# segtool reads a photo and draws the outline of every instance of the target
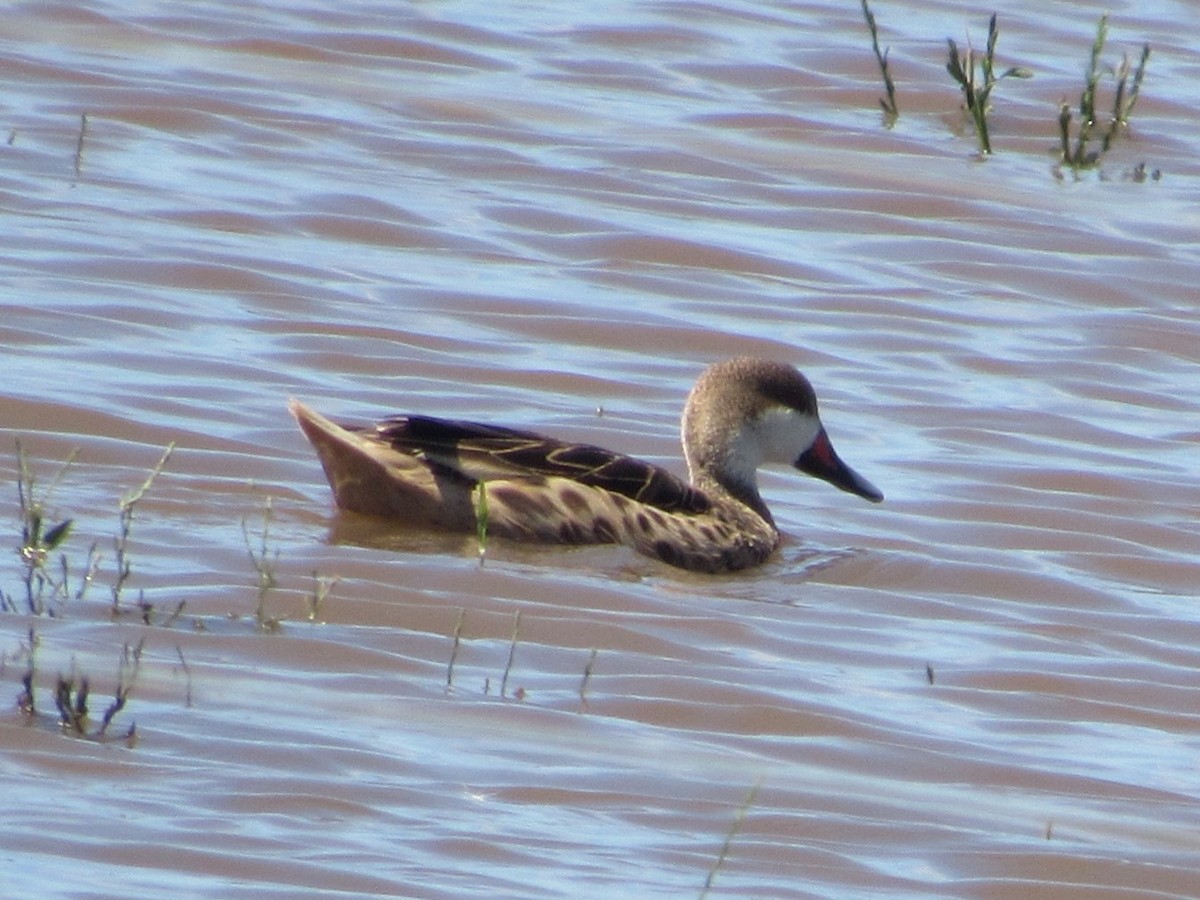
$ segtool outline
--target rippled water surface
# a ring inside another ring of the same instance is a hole
[[[12,3],[0,24],[0,272],[0,423],[7,547],[19,545],[17,439],[53,521],[76,520],[64,550],[74,594],[95,541],[101,562],[89,591],[30,614],[18,555],[4,551],[0,624],[0,894],[11,896],[392,894],[413,897],[701,896],[724,897],[1183,897],[1200,895],[1200,614],[1196,601],[1200,363],[1197,128],[1200,14],[1191,3],[1001,3],[997,65],[1033,68],[1032,81],[1003,80],[993,91],[992,157],[981,160],[944,67],[945,37],[984,45],[986,15],[943,0],[874,5],[897,84],[901,118],[889,129],[876,104],[883,90],[858,3],[118,3]],[[334,514],[318,462],[284,409],[290,395],[349,420],[405,410],[502,421],[647,456],[680,471],[677,412],[702,366],[741,353],[787,359],[809,373],[840,453],[888,495],[878,508],[791,473],[765,473],[763,491],[788,539],[766,567],[732,577],[691,576],[611,547],[570,550],[492,544],[482,567],[472,539],[400,531]],[[1154,47],[1131,126],[1092,172],[1056,167],[1058,101],[1078,97],[1096,21],[1111,9],[1106,63]],[[92,732],[121,682],[132,689],[103,741],[63,734],[53,699],[58,674],[90,679]],[[141,485],[169,442],[177,448],[135,509],[116,616],[118,501]],[[30,668],[35,712],[17,709]]]

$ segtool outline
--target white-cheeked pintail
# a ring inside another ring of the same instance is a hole
[[[756,473],[761,464],[785,464],[876,503],[883,493],[839,459],[818,416],[817,400],[809,381],[791,365],[751,358],[738,358],[708,367],[689,394],[682,417],[682,440],[691,483],[656,465],[592,445],[568,442],[509,428],[415,415],[395,415],[366,428],[342,427],[293,399],[289,407],[321,460],[339,508],[454,531],[475,532],[479,513],[486,508],[486,534],[519,540],[566,544],[619,543],[675,566],[705,572],[737,571],[763,562],[777,547],[781,537],[758,489]]]

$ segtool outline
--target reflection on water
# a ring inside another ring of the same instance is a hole
[[[696,896],[740,814],[713,896],[972,896],[1041,889],[1057,896],[1194,895],[1197,707],[1196,525],[1195,157],[1186,143],[1196,108],[1192,11],[1161,3],[1110,19],[1110,51],[1155,49],[1131,129],[1097,173],[1054,179],[1057,102],[1078,92],[1098,13],[1019,4],[1001,12],[1001,56],[1037,76],[996,90],[990,160],[978,161],[944,70],[944,37],[984,31],[953,3],[873,4],[897,79],[902,117],[885,130],[874,103],[881,89],[859,8],[845,4],[606,5],[602,8],[278,6],[127,7],[95,3],[18,5],[5,19],[4,221],[0,429],[23,442],[42,488],[73,447],[81,452],[47,502],[53,521],[74,516],[71,579],[94,540],[103,556],[96,585],[54,617],[25,615],[18,557],[0,570],[0,589],[17,599],[0,616],[6,891],[132,895],[344,892],[417,896]],[[767,473],[762,486],[787,543],[761,570],[720,579],[673,571],[620,549],[492,546],[481,566],[474,539],[407,532],[332,513],[321,469],[284,409],[293,394],[351,420],[406,410],[497,421],[612,447],[681,470],[677,415],[696,373],[713,360],[747,353],[793,361],[816,380],[833,440],[886,490],[884,506],[860,505],[792,473]],[[60,735],[52,695],[58,672],[87,674],[99,717],[117,688],[122,648],[142,642],[142,666],[116,728],[137,724],[136,748]],[[123,615],[110,616],[118,499],[137,487],[170,440],[178,451],[136,512]],[[34,629],[37,716],[16,711]],[[263,594],[248,548],[272,566]],[[1159,182],[1124,177],[1142,163],[1163,173]],[[90,120],[75,173],[81,112]]]

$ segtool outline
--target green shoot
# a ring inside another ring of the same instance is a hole
[[[21,537],[18,552],[24,568],[25,608],[31,615],[54,614],[47,601],[46,593],[65,601],[68,595],[69,566],[65,554],[60,557],[61,578],[56,579],[46,567],[50,557],[68,539],[73,523],[72,518],[53,523],[47,522],[47,507],[54,490],[79,453],[73,449],[59,469],[49,486],[39,495],[38,487],[21,443],[17,440],[18,474],[18,506],[21,523]],[[98,558],[93,545],[77,596],[82,596],[94,575]],[[0,609],[16,612],[16,603],[12,597],[3,594],[0,598]]]
[[[891,48],[881,51],[878,39],[877,24],[874,15],[869,6],[867,0],[862,0],[862,7],[865,20],[871,36],[873,50],[881,71],[887,95],[886,99],[879,98],[880,105],[889,124],[894,123],[899,114],[895,96],[895,86],[888,67],[888,58]]]
[[[476,525],[478,545],[478,552],[481,566],[483,565],[487,549],[489,516],[487,489],[485,481],[479,481],[474,490]]]
[[[275,570],[280,551],[276,548],[272,554],[269,544],[270,525],[273,518],[272,498],[267,496],[264,503],[262,527],[257,547],[252,543],[246,517],[242,518],[242,531],[248,555],[257,577],[257,601],[255,617],[260,629],[267,631],[278,631],[281,623],[279,618],[268,618],[265,611],[267,597],[270,591],[279,585]]]
[[[580,702],[582,710],[586,710],[588,703],[587,696],[587,692],[590,680],[593,673],[598,653],[598,649],[593,646],[588,661],[585,667],[579,689]]]
[[[742,825],[747,814],[754,802],[761,787],[761,778],[750,789],[736,814],[717,857],[709,871],[702,891],[700,895],[700,900],[707,898],[713,886],[717,874],[724,864],[727,858],[733,842]]]
[[[513,629],[511,639],[509,653],[507,663],[503,673],[500,688],[500,696],[505,697],[510,674],[514,661],[518,641],[521,615],[520,610],[517,610],[514,615]]]
[[[453,672],[458,653],[461,645],[461,636],[465,620],[465,616],[466,612],[465,608],[460,608],[453,633],[451,651],[447,669],[446,684],[447,691],[452,690],[453,684]]]
[[[114,618],[121,613],[122,592],[131,574],[128,544],[136,508],[166,465],[174,451],[175,443],[170,442],[157,462],[141,485],[121,500],[119,510],[119,530],[114,540],[116,574],[111,589],[112,601],[110,613]]]
[[[312,574],[313,580],[313,587],[307,598],[307,617],[309,622],[317,622],[320,616],[323,605],[335,585],[341,580],[337,577],[320,576],[315,569]]]
[[[1148,44],[1144,44],[1136,70],[1131,65],[1128,55],[1124,55],[1120,64],[1106,72],[1101,63],[1101,57],[1106,43],[1108,30],[1108,17],[1105,13],[1100,19],[1090,53],[1085,78],[1085,84],[1079,100],[1079,127],[1073,143],[1071,139],[1071,127],[1074,117],[1070,106],[1064,100],[1060,105],[1058,120],[1060,143],[1060,154],[1063,162],[1076,170],[1096,166],[1101,158],[1110,148],[1120,130],[1128,127],[1128,120],[1140,96],[1142,83],[1151,51]],[[1089,149],[1093,133],[1100,125],[1097,110],[1097,91],[1104,74],[1111,74],[1115,81],[1114,100],[1107,128],[1100,140],[1099,149]]]
[[[118,670],[118,682],[113,701],[106,710],[99,728],[95,735],[96,739],[103,739],[113,719],[125,706],[139,674],[144,640],[142,638],[132,650],[127,643],[124,647]],[[136,725],[131,725],[126,735],[126,740],[132,740],[136,732]]]
[[[959,85],[964,96],[965,108],[973,123],[979,142],[981,153],[986,156],[992,153],[987,117],[991,109],[990,96],[993,89],[998,82],[1006,78],[1028,78],[1033,76],[1029,70],[1021,67],[1011,67],[999,75],[995,74],[995,50],[998,37],[997,15],[993,13],[989,22],[988,37],[985,53],[979,54],[968,44],[966,51],[960,51],[954,39],[947,39],[948,49],[947,71]]]

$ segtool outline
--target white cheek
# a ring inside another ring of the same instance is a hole
[[[762,461],[768,463],[794,464],[797,458],[810,447],[820,431],[821,425],[818,419],[785,407],[778,407],[767,411],[756,421],[755,429],[762,451]]]

